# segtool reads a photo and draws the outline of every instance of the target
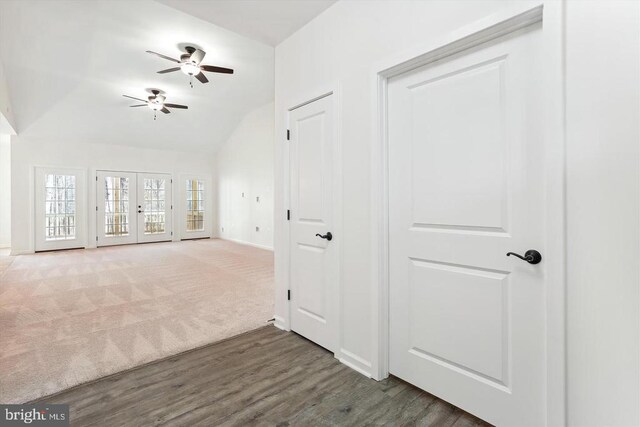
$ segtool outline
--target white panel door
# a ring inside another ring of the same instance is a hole
[[[493,43],[464,52],[391,79],[388,86],[389,188],[390,372],[493,424],[508,426],[545,426],[545,260],[535,265],[505,254],[511,251],[521,254],[532,248],[544,253],[544,161],[540,99],[540,28],[530,28]]]
[[[137,242],[142,243],[165,241],[170,241],[172,238],[172,218],[171,175],[164,174],[137,173],[137,206],[138,235]]]
[[[97,212],[96,228],[97,232],[97,246],[103,246],[138,243],[138,226],[136,198],[137,180],[136,173],[126,172],[98,171],[96,184]]]
[[[86,179],[84,170],[61,168],[37,168],[35,174],[35,250],[40,251],[86,247],[86,214],[85,209],[86,205],[85,192]]]
[[[337,344],[337,285],[338,263],[335,242],[336,236],[329,237],[335,223],[333,215],[333,124],[332,95],[290,111],[290,255],[291,329],[335,353]]]

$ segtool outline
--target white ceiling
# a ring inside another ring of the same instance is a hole
[[[65,141],[127,145],[155,148],[214,152],[224,142],[246,113],[273,100],[274,92],[274,52],[272,48],[151,0],[131,1],[65,1],[1,0],[0,5],[0,59],[3,65],[19,138],[57,142]],[[203,85],[194,80],[194,88],[189,88],[188,77],[180,72],[160,75],[155,71],[172,67],[172,63],[146,53],[149,49],[174,57],[179,57],[178,44],[192,43],[208,52],[202,63],[234,68],[235,75],[207,74],[210,83]],[[135,101],[124,98],[122,93],[146,99],[145,88],[160,88],[166,92],[168,102],[188,105],[190,110],[173,110],[171,114],[160,114],[155,122],[151,110],[145,107],[129,108]]]
[[[337,0],[191,0],[158,0],[160,2],[207,21],[272,46],[277,45],[333,4]]]

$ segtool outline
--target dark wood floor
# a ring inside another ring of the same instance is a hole
[[[416,425],[427,426],[486,426],[484,422],[441,400],[394,377],[378,382],[367,378],[338,362],[332,354],[295,334],[284,332],[269,326],[224,341],[79,386],[44,399],[48,403],[70,403],[71,426],[140,426],[159,425],[182,426],[242,426],[246,425],[303,426]]]

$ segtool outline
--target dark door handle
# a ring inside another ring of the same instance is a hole
[[[541,262],[542,258],[541,253],[536,250],[530,249],[525,252],[524,256],[522,256],[516,253],[512,252],[509,252],[505,255],[509,256],[513,255],[531,264],[537,264]]]
[[[326,240],[331,241],[332,239],[332,234],[331,232],[327,232],[325,235],[317,234],[316,235],[316,236]]]

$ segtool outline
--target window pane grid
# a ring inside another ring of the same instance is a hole
[[[188,179],[186,182],[186,194],[187,212],[186,219],[187,231],[204,231],[204,181],[193,179],[194,180]]]
[[[165,232],[165,217],[166,213],[165,200],[165,179],[144,179],[144,201],[145,205],[144,214],[144,234],[159,234]]]
[[[45,179],[45,240],[49,241],[56,240],[70,240],[76,238],[76,196],[75,191],[76,187],[75,176],[69,175],[46,174]]]
[[[105,235],[109,237],[129,236],[129,179],[125,177],[111,176],[105,178]]]

